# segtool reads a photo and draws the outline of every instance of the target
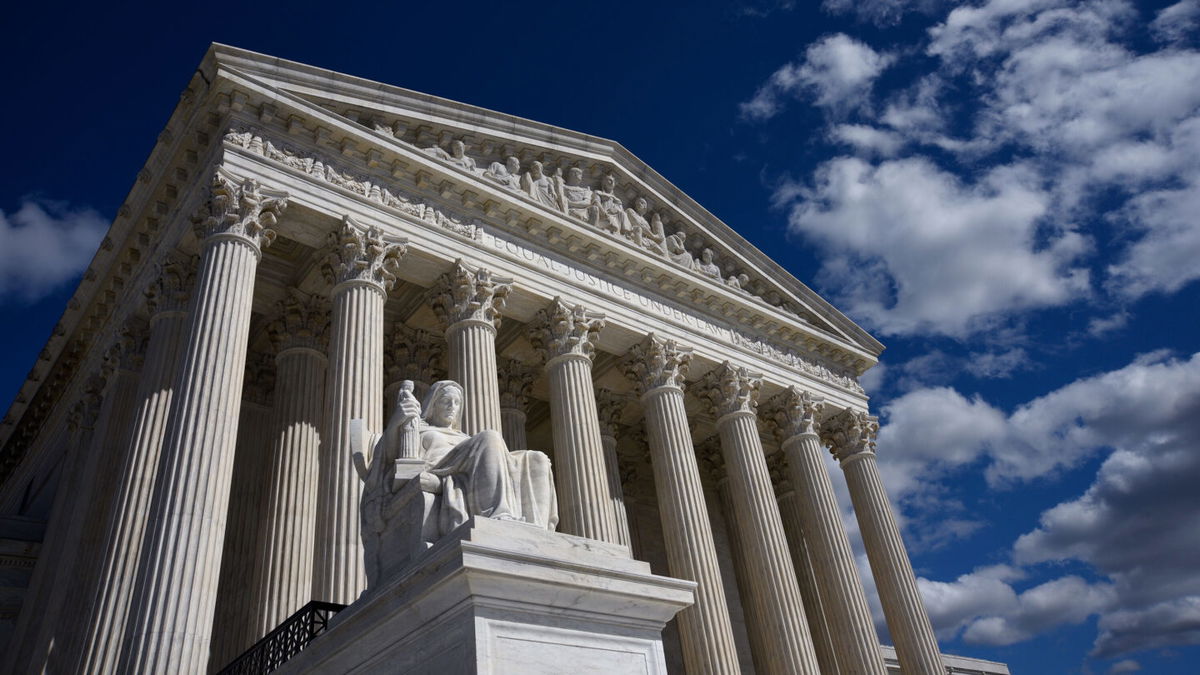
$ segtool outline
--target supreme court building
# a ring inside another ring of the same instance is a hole
[[[463,385],[462,432],[499,431],[508,449],[542,449],[552,460],[559,532],[601,542],[595,547],[650,564],[653,574],[687,582],[688,601],[661,633],[666,668],[679,673],[1008,673],[1003,664],[941,655],[875,461],[877,422],[857,378],[875,363],[884,346],[672,184],[613,141],[234,48],[213,44],[198,68],[0,428],[0,556],[6,579],[0,601],[0,671],[15,673],[199,673],[219,671],[299,613],[325,621],[367,588],[351,420],[382,432],[402,382],[412,381],[418,397],[441,379]],[[845,480],[894,648],[880,643],[833,489]]]

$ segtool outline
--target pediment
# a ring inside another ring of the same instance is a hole
[[[292,143],[249,128],[234,129],[233,140],[307,172],[322,171],[324,179],[364,192],[377,191],[375,198],[414,216],[470,236],[473,222],[437,206],[438,196],[453,198],[594,261],[597,256],[658,259],[658,268],[618,263],[618,270],[654,285],[674,285],[678,292],[726,311],[740,303],[800,324],[821,335],[804,345],[857,373],[872,364],[883,346],[796,278],[617,143],[480,108],[216,44],[205,61],[213,76],[235,82],[229,105],[236,108],[252,98],[239,92],[239,83],[271,99],[254,109],[260,119],[284,125],[292,134]],[[414,175],[417,188],[435,199],[399,192],[337,166],[338,155],[361,157],[364,163]],[[358,135],[357,140],[340,139],[326,126],[305,117],[304,108],[315,115],[334,115]],[[388,167],[384,151],[390,145],[408,150],[407,159]],[[596,253],[605,246],[579,244],[576,234],[610,245],[616,252]],[[731,294],[743,298],[741,303],[718,302]],[[740,311],[734,316],[745,321],[756,312]],[[844,349],[825,350],[826,341],[843,345]],[[304,146],[318,147],[327,152],[305,152]]]

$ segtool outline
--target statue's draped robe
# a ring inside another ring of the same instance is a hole
[[[448,533],[474,515],[523,521],[553,530],[558,521],[557,504],[549,460],[544,453],[528,450],[509,451],[501,435],[494,431],[483,431],[473,436],[449,428],[423,425],[421,431],[422,449],[428,472],[438,477],[443,485],[438,507],[439,531]]]

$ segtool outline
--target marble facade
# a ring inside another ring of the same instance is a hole
[[[523,573],[555,580],[576,556],[600,624],[621,624],[618,595],[642,597],[627,609],[628,648],[611,663],[665,663],[668,672],[711,673],[919,673],[964,672],[966,660],[941,656],[875,462],[875,422],[857,378],[875,363],[884,346],[626,150],[610,141],[226,46],[213,44],[184,93],[66,311],[0,428],[0,507],[6,517],[42,519],[47,524],[0,669],[6,672],[202,673],[218,670],[311,599],[351,605],[365,589],[381,548],[364,554],[360,509],[374,435],[382,434],[408,381],[418,399],[441,379],[462,383],[462,432],[500,437],[513,450],[543,450],[553,465],[559,533],[536,545],[558,556],[548,572],[497,543],[499,522],[428,549],[453,558],[477,535],[482,565],[523,565]],[[500,635],[453,672],[509,672],[589,645],[537,652],[526,628],[486,604],[461,630]],[[895,650],[881,648],[833,491],[828,451],[844,471]],[[351,626],[384,606],[359,606],[301,656],[335,670],[348,641],[368,639],[380,670],[401,645],[376,628],[364,639]],[[418,591],[390,596],[386,610],[407,635],[421,632],[404,606],[444,600]],[[524,583],[495,593],[546,595],[549,615],[582,617],[543,584]],[[425,497],[413,487],[415,514]],[[1000,664],[975,669],[1007,674]]]

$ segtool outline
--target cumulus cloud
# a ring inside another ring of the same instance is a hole
[[[1001,167],[969,183],[923,159],[890,160],[876,165],[845,156],[823,164],[811,185],[784,184],[775,197],[790,204],[789,229],[822,247],[825,256],[817,280],[858,318],[885,334],[937,333],[961,337],[988,326],[990,319],[1017,310],[1061,305],[1088,293],[1089,273],[1075,264],[1090,244],[1073,230],[1052,228],[1042,222],[1051,200],[1033,173],[1020,167]]]
[[[939,500],[938,481],[969,465],[981,466],[992,486],[1005,486],[1047,476],[1103,452],[1108,454],[1086,492],[1042,512],[1037,527],[1015,540],[1011,561],[1025,571],[1068,563],[1087,565],[1099,580],[1068,574],[1017,592],[1020,573],[1000,574],[1005,568],[982,568],[951,582],[921,582],[937,630],[973,643],[1000,645],[1017,643],[1060,625],[1076,624],[1099,614],[1094,656],[1109,658],[1158,647],[1200,643],[1200,507],[1200,453],[1195,452],[1195,439],[1200,437],[1200,352],[1182,360],[1158,351],[1139,358],[1123,368],[1079,380],[1017,407],[1007,415],[982,399],[965,397],[946,386],[909,392],[884,407],[879,440],[881,470],[889,490],[906,510],[928,508],[921,500]]]
[[[741,114],[745,119],[760,121],[775,116],[782,108],[781,98],[789,97],[810,96],[813,104],[834,111],[843,111],[857,107],[867,100],[873,82],[892,61],[893,57],[878,53],[867,45],[844,34],[835,34],[809,46],[803,62],[786,64],[774,72],[766,83],[760,87],[750,101],[741,104]]]
[[[15,213],[9,214],[0,211],[0,298],[13,298],[22,302],[35,302],[80,274],[90,261],[107,229],[107,221],[92,209],[73,209],[59,203],[26,199]]]

